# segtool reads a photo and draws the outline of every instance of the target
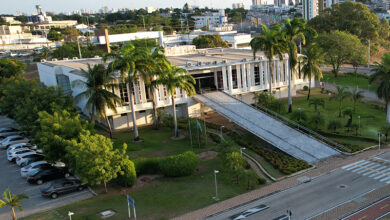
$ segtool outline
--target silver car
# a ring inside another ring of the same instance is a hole
[[[17,135],[12,135],[14,136],[10,136],[0,141],[0,148],[5,149],[9,148],[7,147],[13,144],[24,143],[29,142],[30,140],[21,136]]]
[[[11,127],[7,127],[3,128],[0,128],[0,136],[18,135],[22,134],[23,132],[15,128]]]
[[[46,161],[36,161],[38,162],[34,162],[29,165],[25,166],[26,167],[21,168],[21,176],[24,177],[28,177],[30,173],[34,173],[37,170],[41,169],[45,169],[47,167],[51,167],[53,166]]]
[[[11,150],[23,148],[28,148],[34,150],[38,149],[37,148],[37,146],[29,143],[21,143],[17,144],[14,144],[9,146],[7,150],[7,153],[11,151]]]
[[[22,149],[17,149],[7,153],[7,157],[8,161],[13,162],[15,162],[16,158],[20,155],[31,152],[32,152],[36,153],[28,148],[20,148]]]

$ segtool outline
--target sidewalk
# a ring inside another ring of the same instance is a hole
[[[374,149],[359,154],[354,156],[347,157],[343,156],[339,156],[331,158],[327,160],[315,164],[317,168],[309,171],[265,186],[259,189],[243,194],[237,196],[206,207],[183,215],[173,219],[182,220],[187,220],[201,219],[235,207],[253,200],[258,199],[300,184],[300,183],[297,179],[304,176],[314,178],[332,171],[347,164],[349,164],[360,160],[369,157],[379,154],[378,149]],[[335,210],[334,215],[343,216],[345,215],[341,212],[335,212],[339,210]],[[390,147],[386,147],[385,149],[382,149],[380,153],[390,151]],[[384,189],[386,192],[390,193],[390,187]],[[381,194],[375,191],[374,190],[373,194]],[[351,209],[356,209],[356,207],[351,207]],[[347,214],[347,210],[346,209],[344,213]],[[331,218],[322,218],[325,219],[333,219]]]

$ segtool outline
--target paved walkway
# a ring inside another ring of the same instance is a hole
[[[366,151],[354,156],[350,156],[346,158],[342,156],[336,156],[320,162],[316,164],[317,168],[309,171],[274,183],[265,186],[261,188],[232,198],[186,214],[174,219],[186,220],[203,219],[207,217],[232,208],[248,202],[286,189],[297,185],[301,183],[298,178],[306,176],[307,177],[314,178],[351,163],[356,162],[365,158],[373,156],[379,153],[377,149]],[[328,213],[324,213],[329,216],[323,218],[319,215],[318,219],[333,219],[348,214],[348,209],[338,208]],[[378,196],[382,195],[382,196],[390,194],[390,185],[387,185],[384,192],[378,191],[371,192]],[[385,152],[390,151],[390,148],[383,148],[381,152]],[[351,210],[355,210],[357,209],[352,207]],[[387,192],[389,194],[382,194]]]
[[[257,136],[290,155],[310,163],[314,163],[338,154],[340,153],[326,144],[306,134],[299,131],[268,115],[237,99],[222,92],[212,92],[201,95],[196,95],[194,98],[237,124]]]

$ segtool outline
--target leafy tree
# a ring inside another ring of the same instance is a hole
[[[302,120],[302,121],[306,121],[308,118],[308,117],[305,111],[299,110],[297,111],[293,111],[291,115],[291,119],[299,122]]]
[[[293,18],[295,19],[291,20],[288,18],[283,21],[283,25],[282,30],[286,38],[286,40],[288,45],[289,63],[289,68],[290,72],[288,78],[288,112],[291,113],[292,111],[292,107],[291,84],[291,77],[295,74],[295,70],[298,63],[298,55],[297,51],[296,40],[300,39],[304,45],[305,43],[305,39],[304,30],[306,25],[306,21],[302,18]]]
[[[62,34],[63,34],[65,40],[68,41],[75,41],[77,40],[79,35],[80,35],[80,32],[76,29],[72,27],[66,27],[66,28],[62,30]]]
[[[109,34],[113,34],[130,33],[134,33],[138,31],[138,29],[137,25],[133,24],[122,24],[118,25],[114,25],[109,27],[108,30]]]
[[[66,42],[61,46],[56,48],[51,54],[53,58],[61,59],[66,58],[78,57],[79,55],[77,43],[73,42]],[[88,44],[87,46],[80,46],[80,50],[83,57],[86,58],[91,58],[97,56],[103,56],[104,52],[103,50],[92,44]]]
[[[380,132],[385,135],[386,140],[385,138],[386,143],[387,141],[387,139],[390,133],[390,127],[388,124],[386,125],[382,127],[381,126]]]
[[[214,48],[218,47],[229,48],[229,46],[227,42],[222,40],[222,39],[220,35],[201,35],[193,39],[193,43],[196,47],[197,49],[204,48]]]
[[[163,29],[165,35],[172,35],[174,31],[174,29],[170,26],[164,26]]]
[[[235,177],[237,185],[239,182],[239,177],[243,170],[245,164],[245,160],[242,155],[238,152],[231,152],[226,155],[225,161],[225,165],[229,171],[233,173]]]
[[[334,130],[332,131],[336,132],[336,130],[342,127],[341,122],[337,120],[333,120],[329,122],[328,126],[328,130]]]
[[[153,64],[148,55],[148,48],[144,47],[135,47],[131,42],[127,42],[121,49],[118,53],[114,53],[108,54],[102,59],[105,61],[112,58],[112,62],[110,62],[108,67],[109,71],[119,71],[124,84],[126,82],[128,86],[128,91],[130,99],[130,103],[129,103],[132,114],[133,127],[134,133],[134,140],[137,141],[139,140],[138,128],[137,128],[135,112],[134,103],[133,87],[133,83],[137,81],[139,77],[145,78]]]
[[[360,55],[361,57],[361,53],[363,46],[358,38],[354,35],[346,32],[338,31],[333,31],[327,34],[320,34],[316,40],[316,41],[321,48],[324,53],[324,61],[328,64],[332,66],[332,72],[337,78],[340,66]]]
[[[40,55],[42,58],[47,60],[49,57],[51,53],[50,49],[46,47],[45,47],[41,49],[40,54]]]
[[[319,127],[323,126],[325,121],[323,116],[319,114],[316,114],[314,115],[310,118],[309,122],[313,127],[316,131]]]
[[[321,98],[313,98],[309,100],[309,106],[312,106],[313,105],[316,112],[320,112],[318,110],[318,106],[321,106],[323,109],[325,106],[325,100]]]
[[[268,108],[280,114],[284,113],[285,111],[286,113],[286,103],[282,100],[277,99],[273,100],[270,104],[269,102]]]
[[[158,85],[164,85],[167,89],[168,94],[171,96],[173,111],[173,115],[175,131],[175,137],[178,137],[177,119],[176,114],[175,96],[177,88],[178,89],[184,90],[188,96],[192,96],[195,92],[194,84],[196,83],[195,79],[190,75],[189,75],[185,69],[179,68],[175,66],[173,66],[169,69],[164,71],[156,81],[155,84]]]
[[[0,200],[0,208],[7,206],[9,206],[11,209],[11,216],[13,220],[17,220],[17,217],[15,211],[15,207],[17,207],[22,213],[24,216],[22,207],[20,203],[21,203],[21,200],[30,198],[26,195],[22,194],[17,195],[13,195],[8,188],[3,192],[3,200]]]
[[[85,88],[85,91],[81,92],[75,97],[75,101],[79,102],[84,99],[87,99],[87,102],[85,106],[91,117],[91,121],[94,122],[96,117],[100,122],[100,119],[105,119],[110,133],[110,138],[112,138],[112,130],[110,121],[108,119],[107,112],[107,108],[111,110],[116,113],[116,103],[121,103],[122,99],[112,92],[109,91],[117,87],[117,84],[112,83],[115,77],[112,73],[109,72],[103,64],[99,64],[92,67],[88,63],[88,70],[86,71],[82,68],[82,75],[85,77],[86,81],[82,80],[77,80],[73,81],[73,86],[78,87]]]
[[[349,129],[352,123],[353,117],[353,110],[348,108],[348,109],[343,110],[343,116],[347,116],[349,117],[347,122],[346,126],[348,129],[349,132]]]
[[[281,31],[281,26],[277,24],[273,26],[269,29],[264,25],[262,25],[262,31],[260,36],[255,38],[251,40],[250,45],[252,49],[254,58],[256,57],[256,52],[260,50],[264,52],[265,56],[269,59],[269,76],[267,77],[269,82],[269,93],[273,92],[272,91],[273,76],[274,64],[273,62],[274,56],[278,56],[279,60],[283,60],[283,53],[286,49],[286,44],[283,38]]]
[[[361,101],[364,98],[363,91],[359,91],[358,88],[355,87],[352,92],[351,94],[353,101],[353,112],[356,112],[356,103]]]
[[[264,92],[255,92],[253,99],[254,100],[256,105],[260,105],[265,107],[268,108],[270,103],[275,100],[274,94],[263,91]]]
[[[9,78],[12,76],[16,76],[25,72],[26,66],[23,62],[15,59],[5,58],[1,59],[0,60],[0,78]]]
[[[60,160],[61,161],[67,162],[66,153],[66,147],[72,144],[71,140],[79,140],[80,134],[84,132],[89,130],[93,130],[93,125],[82,119],[80,119],[80,115],[76,114],[74,115],[64,110],[59,112],[54,112],[54,114],[50,114],[44,111],[38,113],[39,117],[37,121],[39,125],[35,130],[35,134],[34,141],[43,151],[48,159],[54,161]]]
[[[240,177],[241,181],[241,185],[247,189],[245,190],[250,190],[255,188],[259,181],[259,178],[255,172],[251,170],[249,170],[247,171],[242,173]]]
[[[329,99],[337,101],[339,105],[338,110],[339,108],[339,117],[341,117],[342,109],[342,104],[344,100],[351,97],[351,93],[345,89],[348,89],[345,87],[337,86],[336,89],[337,91],[332,95],[333,96]]]
[[[60,41],[64,38],[62,33],[54,29],[51,29],[47,35],[47,39],[51,41]]]
[[[98,134],[90,135],[89,132],[85,132],[80,135],[80,142],[73,140],[71,145],[68,145],[67,150],[67,157],[74,172],[80,176],[83,182],[93,185],[104,183],[105,190],[107,193],[107,187],[106,183],[113,179],[117,178],[119,174],[123,175],[123,171],[121,170],[122,160],[128,160],[128,156],[126,154],[127,145],[125,144],[120,148],[114,150],[112,141],[104,136]]]
[[[385,101],[386,107],[386,125],[390,124],[390,53],[384,53],[382,57],[382,59],[380,63],[376,63],[377,65],[378,66],[373,69],[373,74],[370,76],[369,81],[371,83],[375,81],[377,81],[380,83],[376,92],[379,98],[383,99]]]
[[[209,27],[208,26],[204,26],[200,29],[203,31],[209,31]]]

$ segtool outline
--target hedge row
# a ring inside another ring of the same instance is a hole
[[[186,176],[190,175],[194,172],[197,167],[199,163],[199,159],[195,153],[191,151],[186,152],[181,154],[165,157],[157,158],[138,158],[134,160],[137,175],[150,174],[162,174],[168,177],[175,177]]]

